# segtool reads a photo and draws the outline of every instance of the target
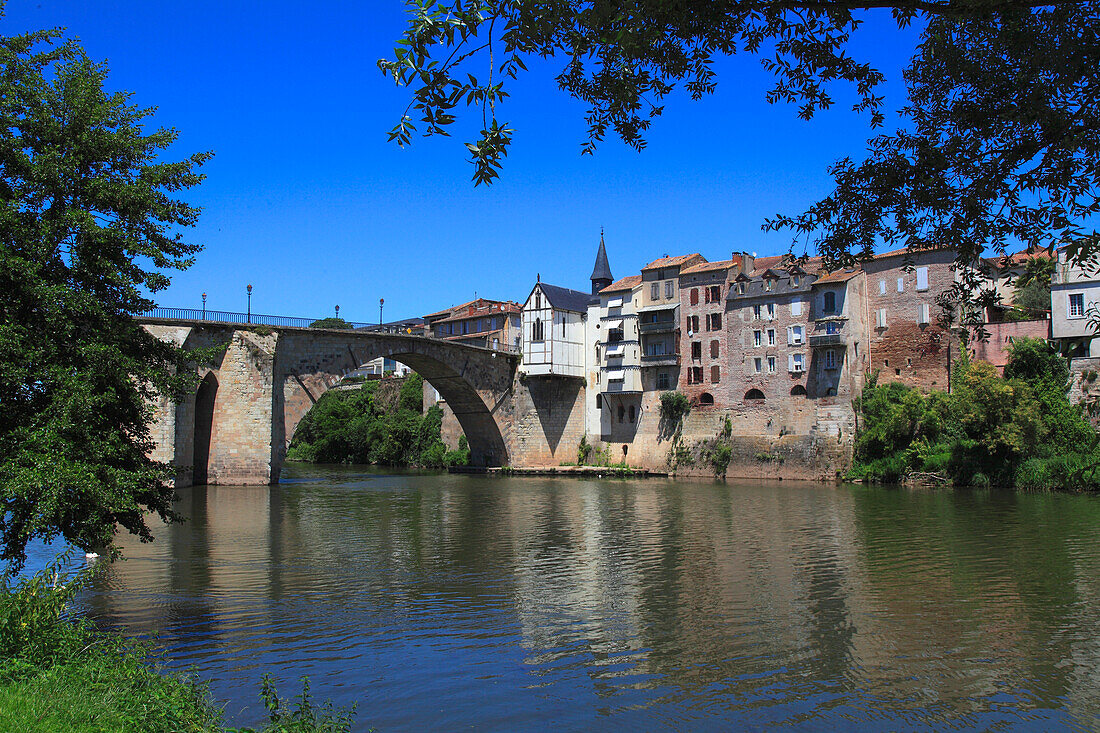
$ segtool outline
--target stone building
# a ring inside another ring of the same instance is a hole
[[[715,404],[734,407],[740,411],[759,412],[768,404],[773,411],[785,404],[802,404],[809,396],[807,379],[809,350],[807,340],[811,322],[811,287],[817,275],[779,257],[754,258],[743,254],[744,269],[733,278],[725,303],[728,352],[728,379],[725,383],[715,382],[713,396]]]
[[[641,281],[640,304],[638,308],[642,374],[642,389],[646,391],[663,391],[676,388],[680,380],[679,341],[683,332],[680,313],[680,274],[681,270],[706,261],[698,253],[681,256],[664,257],[649,263],[641,271]]]
[[[813,280],[811,287],[810,315],[812,322],[807,333],[810,358],[807,370],[805,388],[808,395],[817,398],[837,398],[848,402],[861,391],[867,367],[869,337],[866,302],[866,275],[861,269],[844,269],[825,274]]]
[[[914,252],[900,250],[879,255],[861,266],[866,275],[867,304],[864,318],[870,333],[867,356],[868,368],[879,373],[880,382],[896,381],[926,390],[948,388],[950,360],[958,356],[958,337],[941,326],[943,312],[936,297],[953,288],[955,281],[955,250],[939,249]]]

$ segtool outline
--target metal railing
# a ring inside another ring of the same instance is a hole
[[[234,312],[179,308],[155,308],[142,314],[141,317],[177,320],[203,321],[290,327],[309,327],[314,323],[323,319]],[[377,324],[354,322],[348,321],[348,325],[354,328],[377,327]]]

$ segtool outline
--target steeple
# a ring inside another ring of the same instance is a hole
[[[592,295],[597,295],[601,289],[607,287],[613,283],[613,277],[609,265],[605,248],[603,232],[602,226],[600,241],[593,272],[590,278],[592,285]]]

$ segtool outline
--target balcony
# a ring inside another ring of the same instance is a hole
[[[810,334],[808,341],[811,348],[832,347],[846,347],[844,333],[838,332],[830,334],[825,333],[819,334]]]
[[[639,324],[639,330],[641,334],[670,333],[675,331],[678,325],[676,321],[668,320],[670,321],[644,322]]]
[[[659,354],[647,355],[643,354],[641,357],[642,366],[646,367],[667,366],[676,366],[678,363],[678,355],[674,354]]]

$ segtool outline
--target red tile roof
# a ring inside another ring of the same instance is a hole
[[[728,269],[736,265],[736,263],[733,259],[716,262],[705,262],[693,265],[681,270],[680,275],[700,273]]]
[[[666,257],[655,260],[642,268],[642,271],[666,267],[671,267],[681,265],[695,258],[701,258],[702,256],[696,252],[691,254],[671,257]]]
[[[641,284],[642,280],[641,275],[631,275],[623,278],[600,290],[600,294],[629,290]]]
[[[814,283],[814,285],[831,283],[836,282],[845,282],[853,278],[863,271],[858,268],[847,268],[822,275]]]

